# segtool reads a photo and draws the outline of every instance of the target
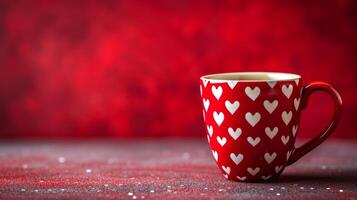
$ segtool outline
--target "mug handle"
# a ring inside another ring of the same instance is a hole
[[[339,120],[341,116],[342,110],[342,100],[340,95],[335,88],[333,88],[330,84],[323,82],[312,82],[312,83],[304,87],[302,91],[301,99],[301,103],[298,109],[302,110],[307,107],[307,103],[309,98],[312,93],[318,91],[322,91],[327,93],[333,98],[334,108],[333,117],[328,127],[324,130],[317,136],[300,147],[293,150],[287,162],[287,165],[291,165],[303,156],[319,145],[328,138],[335,129]]]

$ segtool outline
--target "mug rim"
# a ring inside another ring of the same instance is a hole
[[[204,80],[214,82],[267,82],[286,81],[291,81],[299,79],[301,79],[301,76],[297,74],[292,73],[278,72],[229,72],[225,73],[218,73],[205,75],[200,77],[201,80]],[[249,75],[266,75],[272,79],[238,79],[240,78],[234,79],[223,79],[224,77],[229,76],[246,76]]]

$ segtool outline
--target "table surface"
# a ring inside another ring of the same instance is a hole
[[[357,199],[357,141],[329,140],[293,165],[287,168],[279,179],[273,182],[263,183],[239,183],[226,180],[220,173],[215,164],[206,141],[195,139],[159,139],[105,140],[95,139],[97,140],[59,141],[0,141],[0,199],[135,199],[276,199]]]

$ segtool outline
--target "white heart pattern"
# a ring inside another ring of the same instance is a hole
[[[226,167],[222,165],[222,169],[227,173],[225,174],[230,174],[231,169],[229,168],[231,167]]]
[[[223,112],[221,112],[218,114],[215,110],[213,114],[214,119],[218,126],[219,126],[223,123],[224,117],[224,116]]]
[[[210,143],[210,136],[208,134],[207,137],[208,143]]]
[[[260,113],[256,112],[253,116],[252,113],[248,112],[247,112],[245,116],[245,118],[249,124],[253,127],[259,122],[261,117]]]
[[[212,137],[213,133],[213,127],[208,125],[207,126],[207,130],[210,136]]]
[[[238,180],[244,181],[245,179],[246,181],[246,176],[240,177],[241,176],[236,176]]]
[[[237,81],[228,81],[227,83],[229,87],[233,90],[237,84],[239,82]]]
[[[291,95],[293,90],[293,87],[290,83],[288,87],[285,85],[283,85],[281,89],[284,95],[289,99]]]
[[[277,155],[274,151],[272,154],[266,153],[265,152],[264,157],[265,161],[269,164],[276,158]]]
[[[204,88],[205,87],[206,87],[208,83],[208,80],[206,79],[201,80],[203,81]]]
[[[247,137],[247,141],[254,147],[261,141],[260,137],[256,137],[254,140],[252,137]]]
[[[266,180],[270,179],[272,176],[273,175],[268,175],[266,176],[261,176],[261,179]]]
[[[273,89],[275,87],[276,83],[276,81],[267,81],[267,83],[270,87],[271,88]]]
[[[292,133],[295,138],[296,132],[297,134],[298,125],[294,125],[292,128]]]
[[[220,138],[222,137],[217,136],[217,138],[216,138],[218,143],[223,147],[226,143],[227,141],[228,140],[224,137]]]
[[[297,111],[299,107],[300,103],[300,98],[295,98],[294,101],[294,106],[296,110]]]
[[[236,128],[235,132],[234,129],[230,127],[229,126],[228,131],[229,135],[235,140],[237,140],[241,134],[242,132],[243,131],[239,128]]]
[[[281,164],[280,166],[276,166],[275,168],[275,172],[278,173],[282,170],[283,166]]]
[[[274,127],[273,130],[269,127],[266,127],[265,130],[266,135],[271,139],[273,139],[276,135],[278,132],[278,127]]]
[[[258,87],[253,88],[255,89],[250,89],[252,88],[248,86],[248,87],[245,88],[245,92],[248,97],[254,101],[255,101],[257,97],[258,97],[260,93],[260,88]]]
[[[221,86],[217,87],[217,88],[214,86],[212,86],[212,92],[214,96],[215,96],[218,101],[221,96],[223,92],[223,90]]]
[[[235,101],[232,103],[228,100],[225,101],[225,106],[229,112],[233,115],[235,113],[239,106],[240,105],[238,101]]]
[[[212,153],[216,161],[218,161],[218,152],[213,150],[212,149]]]
[[[233,152],[232,154],[231,152],[230,157],[235,164],[237,165],[242,161],[244,157],[243,154],[237,154],[237,157]]]
[[[204,107],[207,113],[210,103],[209,99],[204,99],[203,97],[203,101]]]
[[[285,135],[281,136],[281,140],[285,146],[287,144],[290,138],[289,136],[283,136]]]
[[[276,108],[278,106],[278,102],[279,101],[275,100],[271,102],[267,100],[266,99],[263,103],[263,104],[265,108],[270,114],[273,113],[273,112]]]
[[[282,114],[282,119],[287,126],[290,122],[292,118],[292,111],[286,112],[287,111],[283,111]]]
[[[256,169],[248,168],[247,169],[248,173],[252,175],[253,176],[255,176],[258,172],[259,174],[260,168],[258,167],[254,168]]]

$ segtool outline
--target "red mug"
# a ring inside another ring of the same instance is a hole
[[[207,75],[200,78],[200,90],[202,98],[203,113],[208,142],[215,160],[224,177],[230,180],[247,182],[264,181],[277,177],[281,174],[285,167],[293,163],[324,141],[334,130],[340,118],[342,107],[342,101],[338,92],[329,84],[322,82],[314,82],[306,86],[302,85],[301,76],[295,74],[285,73],[255,72],[247,72],[243,73],[227,73]],[[334,114],[329,126],[322,133],[298,148],[294,146],[302,110],[306,107],[309,96],[316,91],[324,91],[332,96],[334,103]]]

